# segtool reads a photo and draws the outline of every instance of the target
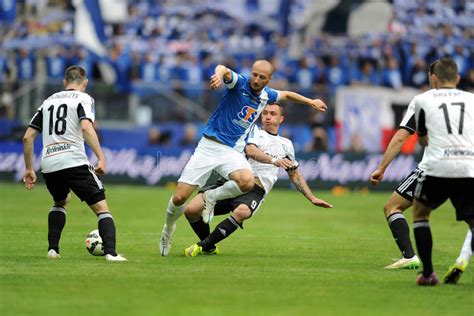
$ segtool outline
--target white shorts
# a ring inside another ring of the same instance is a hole
[[[200,141],[198,145],[190,159],[187,163],[178,181],[192,185],[203,187],[206,183],[214,170],[221,176],[229,180],[229,174],[236,170],[245,169],[251,170],[250,165],[243,154],[228,146],[216,142],[203,137]]]

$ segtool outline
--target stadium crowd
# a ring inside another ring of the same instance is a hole
[[[296,91],[326,99],[331,109],[335,91],[339,86],[354,85],[386,86],[390,88],[413,87],[423,90],[428,88],[427,65],[441,56],[450,55],[456,60],[462,78],[459,88],[467,90],[474,90],[474,4],[470,1],[415,1],[397,0],[391,1],[393,16],[385,32],[367,34],[353,38],[339,34],[320,32],[306,36],[297,36],[306,32],[305,24],[296,17],[311,6],[311,1],[295,0],[288,12],[279,7],[272,13],[264,13],[263,1],[246,1],[246,10],[229,13],[210,1],[154,1],[139,0],[128,3],[128,17],[125,22],[105,25],[109,61],[117,73],[115,85],[123,92],[141,94],[151,87],[158,91],[173,90],[208,107],[208,79],[218,62],[243,74],[248,74],[252,60],[263,58],[271,60],[275,68],[271,85],[278,89],[289,86]],[[74,7],[72,1],[25,1],[18,1],[16,18],[4,19],[0,60],[2,92],[15,91],[22,83],[40,78],[48,82],[60,83],[65,67],[77,63],[94,75],[92,80],[102,80],[97,69],[97,56],[76,42],[74,36]],[[327,116],[308,119],[307,123],[319,137],[334,124],[333,111],[329,110]],[[308,148],[326,148],[324,137],[312,141],[316,145],[307,144]],[[9,117],[16,115],[3,103],[2,114]],[[355,0],[354,9],[359,4]]]

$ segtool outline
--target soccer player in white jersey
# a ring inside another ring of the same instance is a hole
[[[243,228],[243,222],[256,212],[266,196],[271,190],[278,177],[279,167],[283,168],[288,172],[290,180],[295,186],[313,205],[331,209],[332,205],[314,196],[307,184],[303,176],[299,171],[295,156],[292,142],[288,139],[278,135],[279,126],[284,120],[282,108],[279,104],[270,104],[262,111],[262,129],[254,128],[248,140],[245,150],[255,177],[255,185],[251,191],[234,198],[218,201],[214,210],[215,215],[227,215],[232,211],[231,215],[216,226],[211,234],[209,224],[204,222],[201,215],[204,207],[203,193],[199,193],[185,208],[185,214],[191,226],[201,241],[185,249],[185,255],[193,257],[202,254],[212,254],[219,253],[216,244],[227,237],[239,228]],[[212,184],[209,188],[203,190],[203,192],[214,187]],[[222,184],[217,182],[217,186]]]
[[[94,100],[85,92],[88,81],[85,70],[78,66],[71,66],[66,69],[63,82],[65,90],[52,95],[44,101],[32,119],[23,137],[24,149],[25,171],[23,180],[27,189],[33,189],[37,178],[33,167],[34,140],[41,132],[43,137],[43,147],[41,159],[41,170],[48,189],[53,198],[54,203],[48,216],[48,240],[49,244],[47,257],[51,259],[59,259],[59,242],[66,220],[66,211],[71,189],[81,200],[86,202],[97,216],[99,233],[103,240],[105,259],[114,262],[127,261],[124,257],[116,253],[116,231],[114,221],[105,199],[104,187],[97,175],[106,174],[106,161],[93,125],[95,119]],[[84,147],[84,139],[99,160],[95,168],[91,166],[87,158]]]
[[[473,192],[474,184],[474,94],[456,89],[459,78],[455,61],[447,57],[438,60],[431,65],[429,77],[433,89],[414,97],[416,125],[420,144],[425,147],[424,155],[419,167],[423,170],[422,175],[418,178],[414,196],[413,212],[414,224],[414,234],[419,255],[423,265],[423,272],[417,279],[417,284],[433,286],[437,284],[438,280],[432,264],[432,237],[429,222],[429,217],[431,212],[449,199],[456,210],[456,217],[458,221],[466,221],[472,233],[474,229],[474,196]],[[471,252],[474,248],[474,242],[471,238]]]
[[[272,77],[273,67],[267,60],[257,60],[252,66],[250,76],[246,77],[238,74],[223,65],[216,66],[215,71],[210,80],[210,87],[215,90],[224,82],[227,88],[218,106],[209,119],[197,148],[183,170],[175,191],[168,204],[164,226],[160,241],[160,251],[162,256],[167,256],[171,248],[171,241],[175,228],[176,221],[183,212],[186,202],[196,188],[204,186],[213,171],[229,181],[217,188],[206,192],[203,196],[205,203],[203,214],[203,221],[207,223],[212,216],[215,203],[220,200],[236,197],[251,190],[254,184],[254,178],[249,164],[242,153],[244,149],[249,131],[267,104],[277,101],[287,100],[308,105],[318,111],[325,111],[327,107],[320,99],[310,99],[291,91],[280,91],[272,89],[266,86]]]
[[[383,209],[392,234],[401,252],[403,257],[395,262],[385,267],[387,269],[417,269],[420,264],[420,260],[415,254],[410,238],[409,227],[403,213],[407,209],[413,204],[413,196],[418,177],[422,172],[419,166],[403,180],[402,180],[385,204]],[[411,101],[396,133],[390,142],[378,167],[370,174],[370,181],[375,187],[382,181],[385,171],[393,159],[400,151],[402,146],[406,139],[416,131],[415,116],[415,102]],[[460,256],[457,261],[464,263],[463,267],[465,267],[469,261],[472,254],[470,250],[470,246],[472,235],[469,229],[461,250]],[[459,266],[456,264],[451,267],[446,276],[446,280],[454,280],[452,275],[458,275]]]

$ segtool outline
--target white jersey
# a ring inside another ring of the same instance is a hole
[[[428,135],[428,145],[425,149],[423,158],[419,166],[424,170],[427,175],[446,178],[474,178],[474,94],[456,89],[433,89],[416,96],[413,101],[415,105],[415,115],[418,134],[421,136]]]
[[[286,158],[293,161],[295,169],[298,165],[295,158],[294,148],[292,142],[288,139],[277,135],[273,135],[255,126],[248,139],[247,143],[256,145],[259,149],[268,155],[278,159]],[[250,158],[249,157],[249,162],[253,171],[255,176],[260,180],[267,194],[270,192],[278,178],[279,168],[272,164],[265,163],[261,163]]]
[[[87,119],[94,123],[95,118],[94,101],[88,94],[73,90],[57,92],[44,101],[30,122],[29,126],[43,133],[43,148],[41,160],[41,166],[42,172],[47,173],[78,166],[89,164],[85,151],[84,144],[84,139],[81,127],[80,120]]]

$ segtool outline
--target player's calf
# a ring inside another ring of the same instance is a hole
[[[114,222],[112,215],[108,212],[102,212],[98,214],[98,225],[99,233],[103,240],[104,252],[106,255],[109,254],[113,256],[117,256],[116,249],[116,230]]]
[[[48,244],[49,242],[48,250],[54,250],[59,257],[59,243],[62,231],[65,225],[66,221],[66,209],[62,206],[53,206],[48,215]],[[49,258],[49,252],[48,255]]]
[[[215,246],[219,242],[226,238],[234,232],[238,228],[243,226],[238,222],[237,222],[233,216],[229,216],[228,218],[222,221],[217,225],[212,233],[204,240],[200,242],[200,246],[202,246],[202,251],[211,251]]]

